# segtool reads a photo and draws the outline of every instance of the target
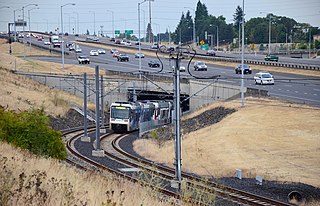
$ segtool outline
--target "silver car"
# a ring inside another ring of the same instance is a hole
[[[207,71],[207,66],[204,62],[200,61],[198,61],[194,63],[194,67],[195,71]]]

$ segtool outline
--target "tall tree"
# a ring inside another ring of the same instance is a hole
[[[195,21],[196,27],[196,36],[201,40],[205,39],[205,31],[207,31],[210,23],[208,12],[206,5],[201,3],[200,0],[199,0],[197,4],[196,11]]]
[[[148,23],[146,33],[146,39],[149,40],[149,30],[151,35],[150,34],[150,39],[153,43],[154,33],[153,35],[151,27],[150,23]]]
[[[233,14],[234,20],[234,24],[235,28],[238,28],[240,23],[242,22],[243,15],[243,11],[241,7],[238,5],[236,9],[234,16]]]

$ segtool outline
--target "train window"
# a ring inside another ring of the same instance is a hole
[[[116,107],[111,107],[111,118],[122,119],[128,119],[129,117],[129,108],[122,108],[120,109]]]

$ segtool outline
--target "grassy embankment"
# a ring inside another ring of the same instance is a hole
[[[107,175],[96,174],[93,172],[85,172],[69,167],[63,163],[52,159],[48,159],[34,156],[28,152],[20,150],[2,142],[0,145],[0,198],[0,205],[100,205],[168,205],[170,204],[160,202],[156,197],[156,193],[138,185],[130,183],[126,181],[117,180],[113,177]],[[43,107],[46,113],[55,116],[63,115],[70,107],[70,103],[82,104],[82,99],[61,91],[55,90],[33,81],[25,77],[16,75],[11,72],[14,68],[14,62],[16,62],[16,70],[21,71],[81,74],[86,68],[83,66],[66,65],[65,70],[60,70],[61,64],[50,63],[33,60],[25,60],[16,56],[23,56],[23,48],[21,44],[16,43],[12,44],[13,54],[9,56],[8,51],[9,46],[0,39],[0,104],[10,110],[22,111],[34,108],[39,108]],[[33,48],[32,55],[47,55],[47,51],[44,51]]]

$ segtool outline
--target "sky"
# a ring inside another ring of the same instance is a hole
[[[29,23],[28,14],[30,12],[30,24],[31,30],[44,31],[53,31],[58,28],[61,30],[61,24],[60,20],[61,12],[61,6],[70,3],[75,3],[76,5],[69,5],[63,6],[63,31],[73,33],[72,27],[77,34],[78,27],[81,33],[85,33],[88,29],[92,34],[95,30],[97,35],[101,30],[111,36],[113,35],[113,22],[116,28],[114,29],[124,33],[124,30],[133,30],[134,35],[138,36],[138,4],[144,0],[98,0],[91,1],[87,0],[0,0],[0,31],[7,31],[8,23],[14,21],[14,10],[24,7],[25,15],[25,20]],[[256,17],[265,17],[268,12],[278,16],[284,16],[292,18],[301,23],[308,23],[315,27],[320,27],[320,0],[244,0],[244,8],[246,20]],[[183,12],[186,13],[189,9],[193,17],[198,0],[154,0],[151,4],[151,17],[153,32],[155,33],[169,31],[174,32]],[[242,6],[243,0],[200,0],[208,7],[208,13],[215,16],[224,16],[227,23],[233,23],[233,15],[238,5]],[[145,2],[140,5],[141,11],[140,21],[141,27],[141,37],[143,37],[144,30],[149,22],[149,2]],[[22,11],[16,10],[16,19],[22,19]],[[38,9],[31,5],[27,6],[29,4],[38,4]],[[29,30],[29,25],[24,29]],[[22,30],[21,26],[16,30]],[[112,21],[112,13],[114,17]],[[79,21],[79,28],[77,23]]]

